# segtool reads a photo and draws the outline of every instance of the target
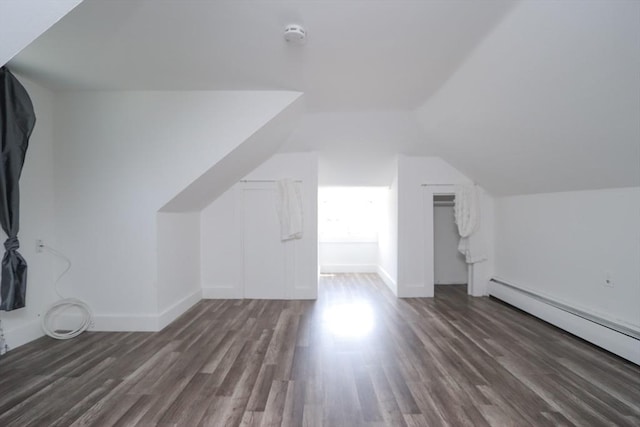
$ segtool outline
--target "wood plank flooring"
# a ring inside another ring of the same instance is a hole
[[[56,341],[45,337],[0,357],[0,426],[483,426],[640,426],[640,368],[592,346],[530,316],[491,299],[467,297],[462,286],[437,286],[435,299],[395,299],[375,274],[351,274],[322,277],[318,301],[204,300],[160,333],[86,333],[71,341]]]

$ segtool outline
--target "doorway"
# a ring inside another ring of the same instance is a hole
[[[378,269],[379,237],[381,223],[388,191],[387,187],[318,187],[318,226],[319,258],[320,272],[325,274],[344,273],[376,273]]]
[[[463,287],[466,294],[468,285],[468,265],[465,261],[465,257],[457,249],[460,238],[455,221],[454,213],[455,197],[453,194],[433,195],[433,220],[434,252],[434,284],[436,287],[453,286]]]

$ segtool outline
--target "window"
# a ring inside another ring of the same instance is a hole
[[[318,211],[319,219],[319,241],[324,242],[377,242],[381,216],[388,191],[387,187],[319,187],[319,200]]]

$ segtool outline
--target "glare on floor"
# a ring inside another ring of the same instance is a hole
[[[357,302],[333,305],[326,308],[323,313],[323,318],[324,324],[328,332],[339,338],[361,338],[365,337],[373,330],[374,324],[374,317],[372,308],[369,303],[362,301]]]

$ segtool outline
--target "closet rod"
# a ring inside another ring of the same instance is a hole
[[[279,181],[277,180],[241,180],[238,182],[249,183],[274,183]],[[295,180],[293,182],[297,183],[301,183],[304,181],[300,180]]]

